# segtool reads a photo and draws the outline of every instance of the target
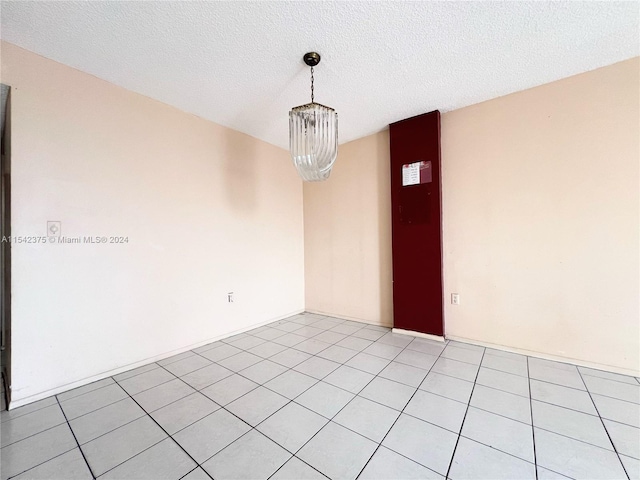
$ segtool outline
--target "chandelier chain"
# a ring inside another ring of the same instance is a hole
[[[327,180],[337,157],[338,143],[338,116],[336,111],[330,107],[315,103],[315,67],[320,63],[320,55],[316,52],[308,52],[303,57],[304,64],[310,68],[310,84],[311,102],[292,108],[289,114],[289,146],[291,157],[300,177],[305,181],[312,182]]]
[[[311,67],[311,103],[314,103],[314,67]]]

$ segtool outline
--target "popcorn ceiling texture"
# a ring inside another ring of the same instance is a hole
[[[309,70],[300,60],[305,51],[317,50],[324,59],[316,70],[316,100],[339,110],[341,143],[382,130],[388,123],[435,109],[445,112],[603,66],[639,55],[639,14],[637,2],[172,2],[95,2],[2,2],[1,39],[121,86],[287,149],[288,145],[288,109],[309,101]]]

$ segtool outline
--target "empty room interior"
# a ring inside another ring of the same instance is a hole
[[[0,1],[1,167],[1,346],[0,479],[227,480],[445,480],[640,480],[640,4],[636,1],[190,1]]]

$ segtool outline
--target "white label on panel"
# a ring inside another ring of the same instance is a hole
[[[404,164],[402,168],[402,186],[416,185],[420,183],[420,166],[421,162],[416,162],[409,164]]]

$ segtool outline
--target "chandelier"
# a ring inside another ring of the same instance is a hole
[[[310,52],[304,55],[303,60],[311,69],[311,103],[292,108],[289,114],[290,140],[290,153],[294,164],[301,178],[306,181],[322,181],[328,178],[337,156],[338,140],[337,126],[338,122],[337,114],[334,109],[314,102],[314,67],[318,65],[321,59],[319,54],[315,52]]]

